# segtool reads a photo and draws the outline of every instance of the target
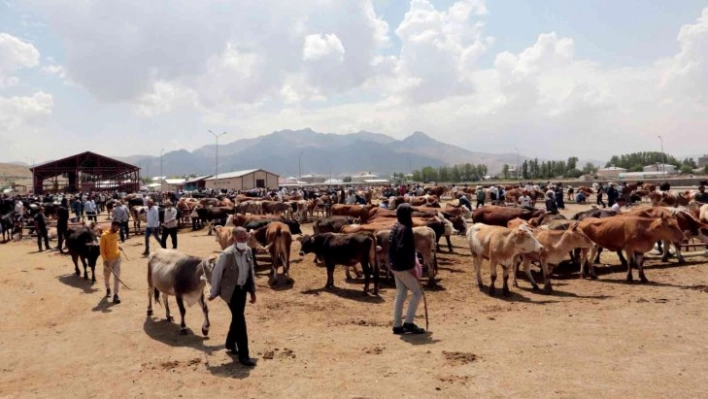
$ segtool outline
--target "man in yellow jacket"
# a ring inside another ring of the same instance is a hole
[[[111,268],[117,278],[114,277],[114,291],[113,302],[117,304],[121,302],[118,295],[119,289],[120,267],[121,263],[119,241],[120,221],[113,221],[110,229],[103,232],[100,241],[100,252],[104,265],[103,273],[107,292],[106,298],[110,298],[111,292],[109,287],[110,277],[112,273]]]

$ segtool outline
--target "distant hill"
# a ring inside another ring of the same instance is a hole
[[[436,140],[422,132],[415,132],[401,141],[383,134],[363,131],[349,134],[319,133],[309,129],[299,130],[283,130],[259,137],[239,140],[219,146],[219,172],[224,172],[256,168],[262,168],[284,176],[298,176],[298,159],[301,153],[301,175],[313,173],[324,175],[342,175],[368,171],[384,174],[396,172],[406,172],[426,166],[437,166],[463,163],[486,164],[492,173],[500,171],[504,163],[515,164],[517,157],[515,153],[497,154],[474,152]],[[215,145],[208,145],[192,151],[180,150],[163,154],[163,171],[164,175],[213,174],[215,167]],[[143,167],[143,175],[158,176],[160,168],[159,157],[135,155],[116,158]],[[527,157],[520,157],[521,162]]]
[[[31,185],[32,174],[29,170],[27,164],[17,163],[0,163],[0,186],[5,186],[12,183],[27,185]]]

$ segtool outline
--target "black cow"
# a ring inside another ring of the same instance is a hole
[[[352,224],[356,221],[353,218],[345,216],[333,216],[321,219],[314,222],[313,227],[314,234],[333,233],[339,233],[344,226]]]
[[[2,230],[2,234],[3,242],[7,241],[12,239],[12,235],[15,229],[16,221],[17,217],[15,211],[11,211],[2,215],[0,218],[0,227]]]
[[[95,268],[97,260],[100,254],[99,244],[95,235],[89,227],[84,226],[80,226],[69,230],[66,243],[69,253],[75,266],[75,274],[80,277],[80,272],[77,260],[80,258],[84,268],[84,279],[88,279],[87,267],[90,267],[92,272],[92,283],[96,282],[95,275]]]
[[[249,231],[253,230],[257,230],[262,228],[266,226],[275,221],[280,222],[285,224],[289,227],[291,234],[298,235],[303,235],[299,221],[282,218],[274,218],[272,219],[264,219],[254,220],[247,223],[243,226]]]
[[[333,272],[336,265],[353,266],[360,262],[364,275],[364,294],[368,294],[373,264],[374,295],[378,295],[379,283],[379,267],[376,257],[377,246],[373,237],[369,235],[357,233],[351,234],[324,233],[311,236],[305,234],[297,239],[301,244],[300,256],[303,256],[308,253],[313,253],[322,259],[327,269],[327,282],[325,288],[334,288]]]
[[[197,208],[196,211],[198,216],[203,223],[210,223],[210,227],[208,232],[208,236],[212,234],[212,225],[225,225],[228,217],[230,213],[225,209],[218,207],[212,207],[208,208]]]

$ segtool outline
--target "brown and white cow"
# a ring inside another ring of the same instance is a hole
[[[497,275],[497,265],[501,264],[503,269],[503,283],[502,292],[505,297],[510,295],[508,284],[509,271],[513,269],[515,261],[519,255],[541,251],[543,247],[533,235],[531,230],[526,226],[521,226],[514,229],[498,226],[492,226],[480,223],[475,223],[470,228],[467,234],[467,241],[472,255],[477,277],[478,286],[481,291],[484,287],[481,275],[482,260],[489,259],[491,282],[489,289],[489,295],[495,295],[495,283]]]
[[[436,283],[435,278],[437,268],[436,251],[435,243],[436,237],[435,233],[431,228],[424,226],[419,227],[414,227],[413,230],[416,252],[421,254],[423,262],[422,266],[427,268],[429,280],[428,284],[433,287]],[[380,265],[383,264],[389,271],[388,257],[390,233],[390,229],[377,231],[375,234],[377,245],[381,247],[381,250],[377,251],[377,257]]]
[[[252,233],[261,245],[258,249],[269,253],[272,261],[271,266],[271,285],[277,283],[277,275],[278,261],[283,268],[283,272],[289,285],[293,281],[289,275],[290,265],[290,252],[293,239],[288,225],[280,222],[271,222],[270,224]]]
[[[682,242],[685,237],[678,224],[674,219],[663,215],[659,218],[645,218],[634,216],[619,215],[614,217],[600,219],[596,218],[588,218],[579,222],[579,227],[596,245],[592,250],[590,259],[593,259],[600,247],[613,251],[625,251],[629,261],[628,266],[627,281],[632,281],[632,265],[636,263],[639,273],[639,277],[642,283],[648,282],[643,271],[644,254],[652,249],[657,241]],[[585,266],[589,268],[590,275],[593,279],[597,278],[592,262],[581,263],[581,276],[584,276]]]

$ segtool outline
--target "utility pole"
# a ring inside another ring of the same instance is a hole
[[[303,149],[302,151],[300,151],[298,158],[298,186],[300,186],[301,178],[301,157],[304,151]]]
[[[660,141],[662,157],[662,171],[665,175],[665,169],[666,159],[663,147],[663,139],[661,135],[658,135],[658,137]]]
[[[518,148],[515,147],[516,153],[517,153],[516,166],[516,177],[518,181],[519,179],[519,161],[520,155],[519,157],[519,152]]]
[[[215,137],[216,143],[216,148],[215,169],[215,179],[214,183],[218,185],[218,167],[219,157],[218,153],[219,143],[219,137],[220,137],[228,133],[225,131],[219,134],[217,134],[210,130],[207,130]]]
[[[164,149],[165,148],[161,149],[160,158],[160,190],[161,192],[164,191],[164,187],[163,183],[164,181],[163,168],[163,157]]]

